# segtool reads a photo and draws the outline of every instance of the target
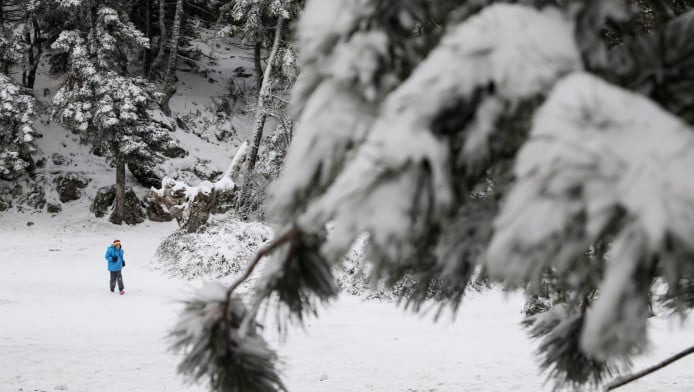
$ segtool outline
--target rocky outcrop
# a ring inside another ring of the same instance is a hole
[[[145,197],[142,202],[145,208],[146,215],[149,220],[156,222],[167,222],[173,220],[173,216],[166,211],[159,203],[155,201],[150,197]]]
[[[61,202],[63,203],[74,200],[78,200],[82,195],[81,189],[85,188],[91,180],[91,179],[83,177],[75,173],[70,173],[58,176],[53,180]]]
[[[200,179],[209,181],[214,182],[223,172],[219,170],[207,160],[198,160],[198,161],[193,168],[193,173]],[[162,184],[160,182],[158,185]]]
[[[115,185],[99,188],[90,207],[90,212],[94,213],[95,216],[100,218],[106,215],[109,208],[113,203],[115,199]]]
[[[163,173],[159,173],[155,167],[144,165],[140,165],[136,163],[129,163],[128,168],[129,170],[137,180],[139,183],[147,187],[157,187],[161,185],[161,181],[163,177]]]
[[[141,205],[141,203],[133,189],[131,187],[127,187],[125,195],[125,206],[122,217],[123,222],[130,225],[133,225],[141,223],[145,221],[145,214]]]

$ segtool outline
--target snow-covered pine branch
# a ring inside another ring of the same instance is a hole
[[[184,302],[185,308],[169,334],[172,351],[183,353],[184,357],[178,368],[179,373],[189,376],[192,381],[204,380],[210,383],[212,390],[229,392],[236,391],[252,392],[287,391],[276,369],[278,356],[270,347],[259,332],[260,325],[254,322],[246,325],[242,334],[239,330],[247,312],[241,296],[235,296],[228,302],[226,295],[226,288],[221,284],[216,282],[208,284],[197,291],[194,298]],[[238,371],[230,371],[231,367]]]
[[[487,140],[504,108],[541,96],[561,75],[581,68],[581,60],[573,39],[573,25],[556,9],[548,8],[543,11],[516,5],[494,5],[448,32],[440,44],[382,104],[380,116],[370,125],[369,115],[350,113],[344,125],[334,120],[346,107],[367,106],[365,98],[354,99],[354,93],[341,84],[324,82],[307,101],[295,140],[290,150],[284,175],[278,180],[275,196],[281,218],[291,218],[295,212],[289,206],[308,205],[306,212],[298,218],[299,227],[310,233],[319,233],[328,221],[334,221],[335,231],[321,251],[329,260],[336,260],[345,254],[355,239],[363,232],[371,233],[370,246],[377,274],[388,274],[388,263],[408,264],[410,260],[423,258],[422,248],[433,250],[437,241],[435,227],[444,227],[459,203],[454,194],[463,178],[455,177],[461,170],[457,167],[484,155]],[[437,123],[452,107],[469,114],[469,119],[453,129],[441,129]],[[353,158],[343,168],[346,148],[355,136],[366,140],[358,146]],[[331,185],[319,198],[298,201],[312,185],[324,190],[326,183]],[[322,90],[330,91],[336,110],[326,110]],[[378,40],[357,40],[370,48],[382,48]],[[335,88],[346,90],[348,99],[339,100],[346,94],[335,94]],[[358,87],[368,79],[362,76],[351,86]],[[315,149],[317,138],[325,148]],[[333,172],[318,176],[313,173],[324,173],[327,167]],[[316,112],[311,109],[315,98]],[[462,137],[464,148],[458,148]],[[547,43],[548,30],[552,39]],[[354,121],[363,123],[355,128]],[[325,116],[325,126],[319,119]],[[314,112],[316,118],[306,117]],[[350,47],[354,41],[343,44]],[[379,51],[372,51],[377,58]]]
[[[538,281],[545,269],[552,268],[568,287],[596,286],[599,296],[588,310],[581,336],[581,347],[587,354],[600,358],[632,354],[645,346],[650,289],[654,273],[663,277],[674,294],[687,278],[678,257],[694,254],[690,239],[694,236],[694,183],[689,170],[694,163],[694,132],[681,119],[665,111],[645,97],[612,86],[588,74],[577,73],[560,82],[535,117],[530,139],[519,153],[515,171],[517,180],[495,223],[495,232],[489,251],[487,265],[490,273],[513,284],[522,285],[529,281]],[[590,245],[600,240],[612,242],[603,274],[587,271],[582,258]]]
[[[151,188],[150,194],[154,200],[161,204],[177,221],[178,225],[189,232],[194,232],[208,220],[210,214],[221,203],[232,205],[231,201],[235,196],[241,168],[248,152],[248,143],[243,143],[238,149],[233,158],[230,165],[221,178],[214,183],[203,181],[197,186],[191,186],[168,177],[163,178],[160,189]]]

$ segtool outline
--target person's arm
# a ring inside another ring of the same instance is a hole
[[[110,256],[110,252],[111,248],[108,248],[105,255],[105,259],[108,261],[111,261]]]

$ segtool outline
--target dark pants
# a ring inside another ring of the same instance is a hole
[[[124,287],[121,271],[110,271],[110,290],[113,292],[117,282],[119,290],[119,291],[123,291]]]

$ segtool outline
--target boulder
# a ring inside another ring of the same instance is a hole
[[[172,144],[172,145],[162,148],[161,151],[162,155],[163,155],[168,158],[182,158],[186,156],[187,156],[188,152],[177,144]]]
[[[46,206],[47,212],[50,213],[60,213],[62,210],[62,205],[58,203],[52,203],[48,202]]]
[[[122,218],[123,222],[127,224],[132,225],[138,224],[144,222],[145,218],[145,214],[141,206],[141,203],[134,191],[131,187],[127,187],[125,195],[125,204]]]
[[[115,199],[115,185],[99,188],[90,207],[90,212],[94,213],[96,217],[100,218],[106,215],[109,208],[113,203]]]
[[[163,173],[160,173],[157,171],[155,166],[141,165],[137,163],[129,163],[128,166],[129,171],[132,173],[139,183],[147,187],[158,187],[161,185],[161,181],[163,177]]]
[[[193,173],[199,178],[205,180],[213,182],[223,173],[208,161],[204,160],[199,160],[195,165],[193,169]]]
[[[65,202],[79,199],[82,195],[80,190],[86,187],[91,180],[92,179],[85,178],[75,173],[70,173],[58,176],[53,180],[61,202],[65,203]]]
[[[11,189],[9,193],[12,197],[17,198],[19,198],[23,196],[24,194],[24,190],[23,186],[19,184],[15,184]]]
[[[15,199],[13,196],[13,187],[8,185],[6,186],[0,186],[0,212],[5,211],[11,208]],[[21,185],[17,184],[15,185],[21,188]]]
[[[150,197],[145,197],[143,200],[143,204],[145,208],[147,218],[152,221],[157,222],[167,222],[173,220],[173,217],[157,202]]]
[[[55,166],[66,166],[71,164],[72,160],[66,157],[59,153],[55,153],[51,155],[51,160]]]
[[[39,184],[35,184],[29,191],[24,199],[24,203],[30,207],[38,210],[44,208],[46,204],[46,196],[45,191],[43,186]]]

